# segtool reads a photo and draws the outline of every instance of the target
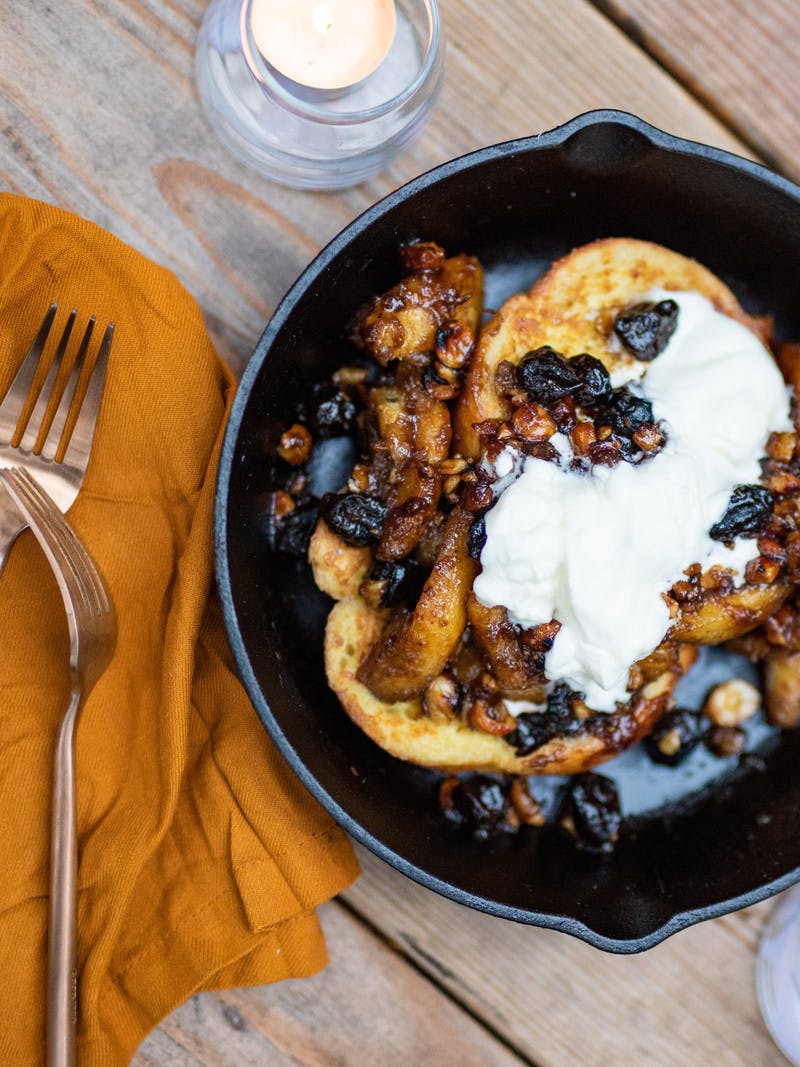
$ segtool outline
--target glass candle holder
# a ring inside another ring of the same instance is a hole
[[[800,886],[796,886],[781,897],[767,922],[762,937],[758,959],[756,979],[759,1002],[764,1020],[775,1042],[791,1063],[800,1067]]]
[[[235,156],[272,180],[295,187],[311,189],[332,189],[358,184],[383,169],[390,159],[411,142],[427,119],[441,83],[443,70],[443,46],[437,0],[396,0],[395,33],[385,58],[373,72],[354,85],[336,89],[315,89],[286,78],[261,54],[253,30],[253,7],[259,0],[213,0],[202,22],[196,50],[196,76],[200,99],[214,130]]]

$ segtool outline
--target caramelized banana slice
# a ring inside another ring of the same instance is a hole
[[[383,366],[394,360],[425,360],[435,345],[437,329],[449,323],[456,323],[470,330],[473,337],[477,335],[483,304],[483,271],[477,259],[462,254],[445,260],[443,251],[436,246],[428,245],[428,255],[420,257],[420,263],[431,265],[416,270],[363,309],[357,317],[354,340]]]
[[[475,642],[487,658],[491,671],[504,695],[514,697],[546,681],[543,671],[545,649],[536,648],[533,643],[524,641],[520,630],[509,621],[508,612],[504,607],[486,607],[471,593],[467,603],[468,616]]]
[[[391,461],[385,491],[390,507],[384,522],[382,537],[376,551],[376,558],[386,561],[401,559],[413,551],[436,512],[442,489],[442,476],[438,467],[449,455],[451,436],[450,412],[446,404],[430,396],[423,386],[418,368],[403,366],[398,370],[397,379],[393,386],[376,389],[371,402],[373,422],[379,438],[378,445],[385,446]]]
[[[712,592],[706,594],[695,610],[682,612],[669,631],[669,639],[697,645],[715,645],[747,633],[766,620],[777,610],[791,592],[791,584],[785,579],[779,579],[769,585],[742,586],[729,593],[716,595]]]
[[[466,602],[477,568],[467,551],[467,539],[473,516],[457,507],[449,516],[444,531],[440,553],[413,612],[401,613],[369,652],[358,670],[358,679],[382,701],[399,701],[421,696],[429,682],[441,672],[457,645],[467,621]]]

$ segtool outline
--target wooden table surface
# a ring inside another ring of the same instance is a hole
[[[796,0],[708,0],[704,2],[649,0],[441,0],[449,47],[445,87],[431,123],[413,147],[376,180],[338,194],[306,194],[273,186],[234,161],[215,139],[199,111],[193,80],[193,46],[205,5],[195,0],[61,0],[56,4],[17,4],[2,0],[0,30],[0,186],[85,214],[176,272],[201,303],[219,351],[240,369],[276,303],[312,255],[363,208],[420,171],[474,147],[547,129],[591,107],[623,107],[672,132],[759,157],[800,179],[800,22]],[[785,1063],[760,1022],[753,986],[754,953],[768,904],[686,930],[643,956],[614,958],[557,933],[520,927],[461,908],[424,890],[360,850],[364,873],[352,889],[322,909],[332,964],[315,979],[193,997],[144,1041],[133,1062],[139,1067],[266,1065],[487,1065],[618,1065],[777,1067]]]

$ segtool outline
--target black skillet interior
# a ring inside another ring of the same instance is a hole
[[[491,147],[425,174],[358,218],[312,263],[284,300],[257,346],[238,395],[226,437],[219,481],[216,523],[218,579],[229,636],[244,682],[265,726],[303,782],[353,835],[412,878],[463,903],[515,920],[563,929],[607,950],[640,951],[692,922],[753,902],[800,878],[800,843],[795,814],[800,808],[800,736],[766,737],[761,746],[766,768],[731,773],[721,761],[713,787],[698,791],[696,774],[667,770],[672,797],[666,804],[641,760],[626,769],[642,815],[627,820],[614,858],[604,860],[579,852],[557,828],[530,830],[486,845],[455,835],[437,817],[433,776],[387,756],[350,723],[326,685],[320,648],[329,601],[314,586],[305,565],[268,555],[260,526],[274,443],[308,385],[350,357],[346,326],[360,304],[398,279],[398,245],[418,236],[479,257],[488,272],[487,306],[496,307],[510,294],[526,287],[555,256],[601,235],[648,238],[697,258],[727,280],[748,310],[774,314],[779,336],[800,338],[797,265],[800,261],[800,190],[769,172],[727,154],[671,137],[622,112],[592,112],[542,136]],[[330,480],[337,461],[335,445],[318,477]]]

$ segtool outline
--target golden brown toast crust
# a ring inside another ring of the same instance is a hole
[[[759,323],[745,313],[728,287],[705,267],[690,258],[649,242],[625,238],[605,238],[580,247],[560,259],[535,283],[529,293],[512,296],[482,330],[454,416],[457,450],[466,457],[477,458],[481,445],[472,425],[487,419],[507,417],[509,411],[495,389],[495,370],[504,359],[517,364],[526,353],[546,344],[567,357],[588,351],[613,371],[636,363],[619,345],[609,341],[614,315],[652,288],[696,291],[707,297],[717,309],[759,333]]]

